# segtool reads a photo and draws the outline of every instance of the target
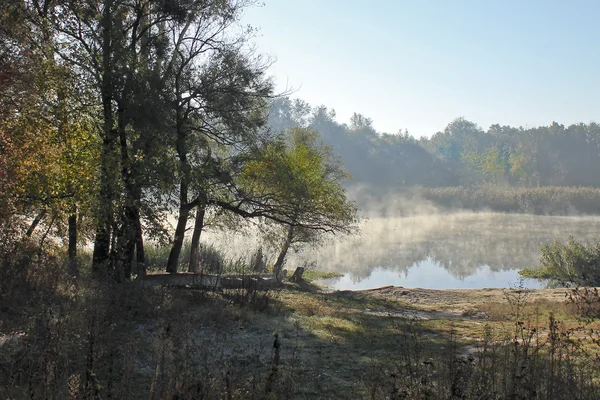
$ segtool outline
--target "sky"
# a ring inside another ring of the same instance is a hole
[[[302,99],[315,106],[320,104],[335,109],[339,122],[348,122],[354,111],[373,119],[377,131],[393,133],[406,129],[415,137],[430,136],[458,117],[465,117],[486,129],[493,124],[529,127],[550,124],[554,121],[567,125],[580,122],[600,122],[600,1],[508,0],[374,0],[370,2],[351,0],[264,0],[264,5],[252,6],[244,12],[242,23],[259,28],[255,41],[257,51],[271,57],[274,61],[270,71],[279,92],[291,92],[291,97]]]

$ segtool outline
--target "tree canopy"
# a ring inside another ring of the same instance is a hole
[[[348,200],[342,182],[350,176],[343,170],[339,160],[332,153],[330,148],[319,142],[317,133],[305,128],[296,128],[289,131],[288,135],[268,145],[260,152],[260,156],[246,164],[240,176],[240,185],[251,199],[259,199],[263,205],[277,211],[273,214],[280,220],[289,220],[283,244],[274,268],[275,275],[280,274],[288,249],[295,243],[312,243],[319,233],[350,233],[356,229],[357,209],[354,202]]]
[[[439,187],[468,186],[485,184],[522,187],[555,186],[600,186],[600,125],[594,123],[565,126],[555,122],[549,126],[527,128],[493,124],[486,130],[464,117],[457,118],[449,123],[443,131],[433,132],[431,136],[418,139],[411,136],[405,130],[396,133],[376,132],[370,119],[355,112],[348,124],[337,122],[335,111],[323,106],[314,107],[299,99],[280,98],[272,102],[268,124],[274,129],[283,129],[295,127],[308,127],[317,131],[324,142],[332,148],[335,154],[343,159],[344,166],[353,177],[346,185],[364,185],[374,189],[399,189],[412,186]]]

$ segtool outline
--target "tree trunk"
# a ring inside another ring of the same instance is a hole
[[[124,199],[125,203],[121,215],[121,226],[117,240],[118,261],[115,267],[115,276],[118,281],[131,278],[132,267],[137,238],[138,204],[138,195],[134,179],[134,174],[129,155],[127,132],[127,114],[128,102],[126,93],[125,98],[118,102],[118,128],[121,162],[121,177],[124,183],[125,194]]]
[[[112,62],[112,0],[105,1],[101,24],[102,28],[102,84],[101,93],[103,108],[103,143],[102,148],[98,198],[100,205],[97,216],[96,234],[94,243],[92,271],[95,276],[103,276],[110,271],[111,245],[111,234],[113,218],[113,207],[114,197],[113,182],[114,178],[112,174],[115,170],[116,156],[114,147],[116,138],[113,126],[114,119],[112,107],[113,95]]]
[[[199,246],[201,233],[204,225],[204,219],[206,210],[206,206],[203,204],[199,204],[196,213],[196,218],[192,237],[188,272],[198,273],[199,269]]]
[[[177,134],[176,149],[180,162],[180,171],[181,175],[180,190],[180,194],[179,215],[172,248],[168,260],[166,268],[167,272],[173,274],[177,273],[179,259],[184,240],[186,228],[190,210],[187,205],[188,201],[189,175],[189,166],[187,162],[187,150],[186,135],[182,125],[181,102],[181,96],[179,92],[179,81],[176,76],[177,99],[176,118],[176,130]]]
[[[123,212],[122,220],[120,229],[118,231],[118,236],[116,241],[117,251],[117,262],[114,267],[115,277],[116,281],[120,282],[124,279],[127,280],[131,278],[133,259],[136,247],[137,236],[136,217],[136,207],[133,205],[128,205]]]
[[[273,273],[276,279],[280,281],[282,270],[285,263],[285,259],[288,251],[292,243],[294,232],[294,227],[293,225],[289,227],[287,235],[275,264],[273,268]]]
[[[26,233],[26,237],[31,237],[36,228],[46,214],[47,210],[44,207],[36,216],[32,222]]]
[[[136,218],[136,239],[135,243],[136,253],[136,261],[137,275],[141,276],[145,276],[147,272],[146,270],[145,257],[144,245],[142,228],[140,214],[138,208]]]
[[[98,198],[99,203],[93,253],[92,273],[96,276],[105,276],[111,270],[110,261],[111,235],[113,219],[113,194],[110,173],[111,168],[106,165],[111,163],[106,158],[112,158],[111,152],[106,150],[109,145],[105,139],[102,157],[102,163],[100,177],[100,188]]]
[[[109,234],[110,239],[109,250],[109,258],[107,261],[107,272],[106,279],[114,279],[116,275],[115,276],[115,271],[114,267],[118,261],[117,244],[117,239],[119,236],[119,231],[118,233],[119,228],[117,223],[113,222],[111,226],[111,230]]]
[[[181,207],[179,211],[179,215],[178,220],[176,227],[174,239],[172,247],[169,256],[166,269],[168,273],[177,273],[178,264],[180,255],[184,240],[186,227],[189,213],[185,208]]]
[[[77,211],[75,206],[73,212],[68,218],[68,257],[69,273],[73,276],[78,275],[77,254]]]
[[[45,240],[51,229],[56,219],[56,215],[53,215],[44,234],[42,236],[39,243],[40,254],[41,254],[44,244]]]
[[[184,240],[187,223],[189,215],[189,208],[187,207],[188,191],[188,186],[186,181],[182,181],[180,185],[180,200],[179,215],[176,227],[173,244],[169,256],[166,268],[168,273],[177,273],[178,264],[180,255]]]
[[[292,276],[289,280],[292,282],[299,282],[303,281],[303,275],[305,271],[305,268],[303,267],[297,267]]]

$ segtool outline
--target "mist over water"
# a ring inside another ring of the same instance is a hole
[[[370,191],[356,190],[349,194],[357,200],[364,218],[360,225],[360,233],[352,236],[333,237],[320,248],[289,252],[285,268],[292,271],[297,267],[313,262],[319,270],[342,273],[343,277],[318,282],[339,290],[364,289],[390,285],[439,289],[464,288],[501,288],[518,286],[521,281],[530,288],[544,287],[538,280],[523,279],[517,272],[523,268],[536,266],[539,260],[541,246],[557,240],[565,242],[570,236],[581,242],[594,242],[600,239],[600,216],[550,216],[526,214],[511,214],[492,212],[443,211],[427,201],[413,197],[409,198],[398,195],[375,195]],[[211,243],[230,258],[247,257],[257,246],[262,245],[266,255],[272,263],[279,249],[275,246],[267,247],[258,235],[258,230],[226,231],[208,229],[203,235],[203,241]]]
[[[390,285],[441,289],[454,288],[511,287],[518,285],[520,278],[518,271],[523,268],[536,265],[540,256],[540,247],[555,240],[566,241],[570,235],[580,241],[592,241],[597,239],[600,231],[600,217],[566,217],[514,214],[462,212],[445,214],[433,213],[404,216],[372,217],[363,222],[360,235],[345,238],[314,251],[306,251],[290,258],[289,267],[307,260],[315,260],[319,269],[342,273],[346,276],[323,282],[336,289],[362,289]],[[542,286],[536,280],[524,280],[525,286],[533,288]]]

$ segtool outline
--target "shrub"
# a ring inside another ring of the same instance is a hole
[[[566,295],[566,305],[575,308],[575,313],[581,317],[594,319],[600,317],[600,294],[597,288],[573,288]]]
[[[258,273],[262,273],[266,272],[267,266],[266,259],[263,253],[263,250],[261,245],[252,255],[250,260],[250,264],[252,271]]]
[[[557,241],[550,245],[544,245],[541,250],[541,258],[538,267],[531,269],[524,269],[519,273],[525,277],[546,280],[555,285],[570,286],[596,286],[600,285],[600,241],[594,245],[588,244],[582,244],[576,241],[572,237],[565,243]]]
[[[144,245],[144,249],[146,265],[148,271],[157,271],[164,270],[166,266],[169,255],[170,250],[170,246],[163,246],[150,244],[145,246]],[[185,248],[185,244],[180,256],[181,260],[185,258],[184,252]]]
[[[214,273],[222,273],[226,270],[226,265],[225,258],[217,248],[211,244],[203,244],[205,243],[199,245],[199,259],[200,267],[203,272]]]

